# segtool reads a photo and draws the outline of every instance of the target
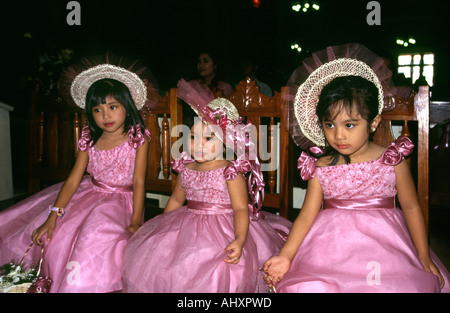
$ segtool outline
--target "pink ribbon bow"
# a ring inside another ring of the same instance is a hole
[[[144,143],[146,138],[149,142],[150,140],[150,133],[146,128],[143,134],[141,131],[141,129],[140,124],[136,125],[136,133],[135,131],[135,127],[131,126],[127,134],[129,134],[128,135],[130,139],[128,142],[131,147],[135,149],[138,149]]]
[[[413,152],[414,145],[411,140],[407,137],[401,136],[386,149],[383,154],[380,161],[381,163],[394,166],[400,163],[404,158],[404,157],[409,155]]]
[[[89,128],[90,127],[86,126],[82,128],[81,137],[78,142],[78,146],[81,151],[85,151],[92,146],[93,146],[93,141],[91,141],[91,137]]]
[[[195,161],[189,156],[189,155],[187,152],[183,151],[178,158],[174,160],[170,163],[173,170],[177,172],[180,172],[185,165],[185,164],[190,163]]]
[[[316,164],[317,159],[311,156],[304,152],[302,152],[299,158],[297,163],[297,167],[300,171],[300,175],[303,180],[309,180],[313,178],[315,173],[316,167],[315,162]]]
[[[238,173],[245,174],[250,171],[252,170],[252,166],[250,162],[247,160],[238,159],[227,166],[224,172],[224,176],[225,180],[233,180],[237,178],[238,174]]]

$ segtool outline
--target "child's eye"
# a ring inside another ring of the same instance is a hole
[[[348,123],[347,125],[346,123],[346,127],[350,129],[354,127],[356,125]]]
[[[324,123],[327,128],[333,128],[334,126],[332,123],[326,122]]]
[[[209,141],[213,140],[213,137],[206,137],[206,140]]]
[[[114,110],[118,107],[115,105],[111,105],[110,108],[112,110]]]
[[[99,108],[94,108],[91,110],[95,113],[99,112],[102,110]]]

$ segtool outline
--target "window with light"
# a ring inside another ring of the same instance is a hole
[[[422,54],[416,53],[418,54],[402,54],[398,56],[398,73],[401,74],[403,73],[407,79],[411,79],[413,85],[420,76],[420,72],[424,76],[429,86],[433,86],[434,70],[434,53],[428,53]]]

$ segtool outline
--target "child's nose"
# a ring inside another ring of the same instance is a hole
[[[194,146],[201,148],[203,147],[203,140],[196,139],[194,142]]]
[[[103,112],[103,117],[106,118],[110,117],[111,115],[109,111],[110,110],[105,110],[101,111]]]
[[[335,137],[338,139],[344,139],[345,137],[345,133],[344,129],[340,127],[336,127],[335,133]]]

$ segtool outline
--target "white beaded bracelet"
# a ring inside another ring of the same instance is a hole
[[[49,208],[49,215],[52,211],[56,211],[57,212],[57,216],[62,217],[64,216],[65,212],[63,207],[54,207],[50,205]]]

